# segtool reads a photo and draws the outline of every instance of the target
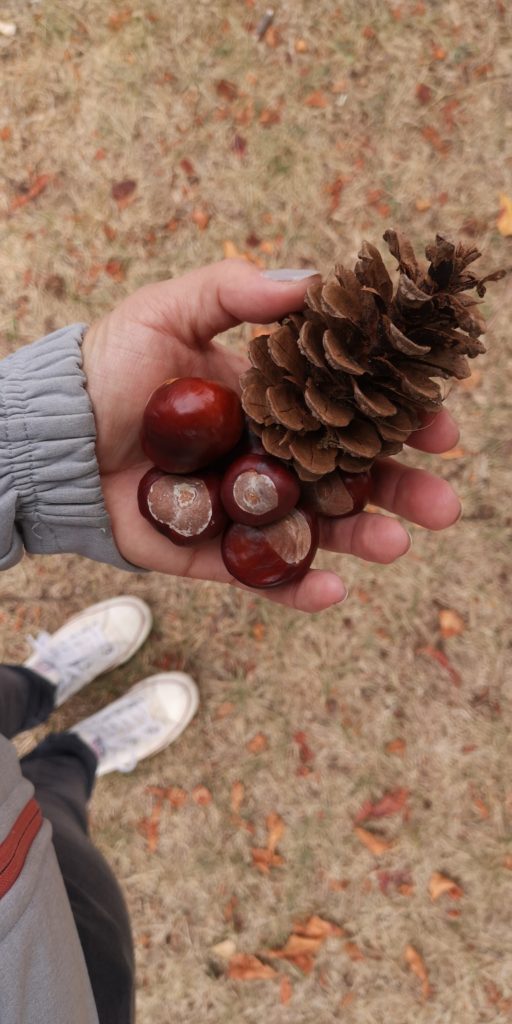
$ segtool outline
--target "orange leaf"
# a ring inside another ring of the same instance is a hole
[[[308,52],[309,48],[307,43],[303,38],[295,40],[294,48],[296,53],[303,53]]]
[[[7,141],[11,138],[12,132],[10,125],[5,125],[0,131],[0,141]]]
[[[11,213],[27,204],[39,196],[46,189],[48,185],[53,179],[53,175],[47,174],[42,174],[34,179],[27,191],[13,199],[10,206]]]
[[[304,764],[308,764],[314,760],[314,755],[308,745],[306,735],[304,731],[300,730],[295,733],[293,737],[294,741],[298,744],[300,761]]]
[[[376,818],[393,815],[402,811],[406,804],[410,794],[408,789],[401,787],[387,793],[376,802],[367,801],[363,804],[356,816],[355,822],[358,823],[371,817]]]
[[[322,109],[328,107],[329,101],[325,93],[321,90],[315,90],[304,101],[305,105],[312,108]]]
[[[431,877],[428,886],[429,893],[432,901],[436,901],[442,895],[447,894],[453,899],[460,899],[464,894],[463,889],[449,877],[439,872],[434,872]]]
[[[167,788],[166,795],[169,802],[173,808],[178,809],[183,806],[188,799],[188,793],[179,787],[172,786]]]
[[[285,1006],[290,1000],[292,996],[293,992],[291,982],[288,976],[282,976],[280,984],[280,1003]]]
[[[450,143],[443,139],[435,127],[431,126],[426,126],[421,129],[421,133],[426,142],[427,142],[441,155],[446,155],[450,148]]]
[[[415,653],[420,655],[424,655],[438,662],[439,665],[448,672],[452,682],[457,687],[461,685],[461,677],[459,672],[454,668],[445,654],[441,651],[431,645],[427,645],[417,649]]]
[[[253,848],[251,851],[254,867],[262,873],[269,874],[271,867],[281,867],[285,862],[283,857],[274,853],[266,848]]]
[[[468,452],[464,448],[460,447],[455,447],[451,449],[440,454],[442,459],[447,460],[452,460],[462,458],[467,456]]]
[[[118,283],[124,281],[126,274],[125,268],[122,262],[118,259],[110,259],[105,265],[105,272]]]
[[[259,642],[266,638],[266,628],[265,624],[259,622],[254,624],[251,631],[254,638],[256,640]]]
[[[253,980],[266,980],[274,978],[278,976],[277,972],[269,965],[264,964],[263,962],[253,955],[240,953],[241,954],[235,954],[230,958],[228,968],[228,977],[234,980],[240,980],[244,981]]]
[[[406,749],[406,742],[402,737],[398,737],[393,740],[388,742],[385,747],[386,753],[395,755],[400,756],[404,756]]]
[[[195,803],[201,806],[207,805],[213,800],[212,795],[210,791],[203,785],[197,785],[192,791],[191,796]]]
[[[280,123],[281,119],[281,115],[279,111],[275,109],[269,108],[265,108],[261,113],[259,117],[259,123],[264,126],[268,127],[272,125]]]
[[[278,844],[284,833],[285,825],[281,817],[275,813],[271,813],[267,818],[266,824],[268,831],[267,849],[273,854]]]
[[[256,754],[262,752],[268,748],[268,739],[264,734],[260,732],[255,735],[249,742],[247,745],[247,749],[252,753]]]
[[[238,814],[244,798],[245,790],[244,784],[238,780],[237,782],[233,783],[231,791],[231,809],[233,813]]]
[[[490,814],[489,808],[487,806],[481,798],[476,795],[473,799],[473,804],[482,819],[485,820],[489,818]]]
[[[344,929],[332,922],[324,919],[317,915],[312,915],[304,924],[296,923],[294,926],[294,933],[298,935],[314,938],[319,938],[323,940],[329,936],[335,936],[342,937],[345,933]]]
[[[225,240],[222,244],[223,244],[223,248],[224,258],[229,259],[235,258],[239,259],[250,260],[248,254],[239,250],[233,241],[229,240]]]
[[[469,377],[461,381],[457,382],[459,389],[468,392],[472,391],[481,383],[482,377],[482,371],[479,369],[474,369]]]
[[[365,846],[376,857],[380,857],[394,846],[392,840],[386,839],[382,836],[378,836],[370,831],[366,828],[362,828],[357,824],[354,829],[355,834],[360,843]]]
[[[204,231],[208,226],[210,222],[210,215],[207,211],[202,208],[196,208],[191,215],[192,220],[200,231]]]
[[[431,200],[424,198],[422,199],[417,199],[415,202],[415,207],[418,212],[424,212],[428,211],[431,207]]]
[[[446,49],[439,45],[432,45],[432,55],[435,60],[441,61],[445,59],[447,55]]]
[[[512,854],[509,854],[504,857],[503,862],[503,867],[507,869],[512,871]]]
[[[292,933],[286,943],[281,949],[267,950],[266,955],[274,958],[289,959],[294,959],[297,955],[317,953],[324,940],[324,936],[316,938],[299,935]]]
[[[351,960],[355,962],[365,960],[365,955],[357,944],[357,943],[351,941],[347,941],[344,945],[345,952]]]
[[[220,719],[224,718],[230,715],[234,711],[235,705],[231,702],[224,702],[220,704],[215,713],[215,718]]]
[[[512,199],[503,192],[500,196],[500,205],[499,214],[496,223],[498,230],[502,236],[507,237],[512,236]]]
[[[382,836],[369,831],[357,825],[354,830],[355,834],[359,840],[373,855],[377,857],[381,856],[390,850],[394,846],[393,841],[386,839]]]
[[[465,629],[465,623],[461,616],[453,609],[441,609],[438,616],[441,635],[446,638],[462,634]]]
[[[422,984],[422,994],[424,999],[428,999],[431,993],[427,970],[423,959],[413,946],[407,944],[404,954],[405,959],[411,971],[418,977]]]
[[[116,31],[125,25],[132,17],[132,12],[129,7],[125,7],[118,12],[112,13],[107,20],[107,25],[111,30]]]

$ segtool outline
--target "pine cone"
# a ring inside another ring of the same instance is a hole
[[[378,249],[364,241],[354,271],[337,264],[330,278],[309,288],[303,312],[289,314],[274,332],[254,338],[248,350],[252,367],[242,377],[242,403],[251,425],[270,454],[292,462],[301,480],[314,482],[338,468],[351,474],[366,470],[377,457],[399,453],[411,432],[419,426],[424,412],[437,412],[443,401],[442,379],[469,377],[469,359],[486,350],[480,338],[486,327],[477,310],[478,300],[463,293],[475,288],[479,297],[484,296],[486,282],[500,279],[507,271],[499,270],[480,279],[466,268],[482,254],[471,245],[455,244],[440,235],[425,249],[429,267],[418,264],[411,243],[396,231],[388,230],[383,237],[400,270],[396,292]]]

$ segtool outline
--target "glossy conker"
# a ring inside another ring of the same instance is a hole
[[[310,567],[318,547],[319,533],[317,517],[311,509],[301,506],[294,509],[283,518],[266,526],[255,527],[235,522],[228,526],[222,538],[222,555],[226,569],[240,582],[252,588],[270,588],[302,577]]]
[[[221,487],[221,499],[227,513],[234,522],[250,525],[262,526],[283,518],[296,504],[300,496],[300,485],[296,476],[279,460],[265,454],[250,453],[242,455],[233,461],[223,476]]]
[[[313,483],[303,484],[302,493],[304,501],[320,515],[331,517],[343,518],[357,514],[362,511],[368,502],[371,490],[371,476],[369,470],[356,474],[349,474],[337,469]]]
[[[165,473],[156,468],[151,468],[141,479],[138,489],[138,503],[141,514],[157,530],[177,545],[186,546],[217,536],[224,528],[228,520],[220,499],[221,477],[211,472],[203,472],[188,476]]]
[[[244,428],[244,416],[239,397],[234,390],[219,382],[195,377],[187,377],[166,381],[153,392],[148,401],[144,412],[141,439],[143,450],[156,467],[169,473],[187,473],[199,471],[220,458],[237,445]]]

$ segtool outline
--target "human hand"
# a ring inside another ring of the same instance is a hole
[[[88,329],[83,344],[83,364],[97,427],[96,449],[104,497],[117,547],[125,559],[142,567],[172,575],[231,583],[239,587],[223,566],[219,537],[195,547],[176,547],[153,529],[137,510],[137,483],[150,467],[139,442],[143,412],[150,393],[166,379],[193,375],[222,381],[239,391],[239,374],[248,366],[247,358],[212,339],[242,321],[272,323],[291,310],[301,308],[312,276],[299,281],[275,282],[265,277],[251,264],[231,259],[188,273],[179,278],[142,287]],[[425,471],[405,467],[393,459],[382,459],[374,466],[375,486],[372,503],[429,529],[440,530],[454,524],[460,513],[460,502],[448,483]],[[364,512],[346,519],[321,519],[321,548],[379,563],[390,563],[405,553],[411,544],[409,535],[398,519]],[[347,590],[336,572],[311,569],[301,580],[257,594],[306,612],[320,611],[342,600]],[[424,452],[443,452],[457,444],[459,430],[447,411],[442,410],[429,425],[411,435],[408,444]]]

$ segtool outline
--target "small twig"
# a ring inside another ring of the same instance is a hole
[[[260,41],[262,40],[266,32],[274,20],[275,12],[272,8],[268,8],[258,23],[255,32],[256,38]]]

